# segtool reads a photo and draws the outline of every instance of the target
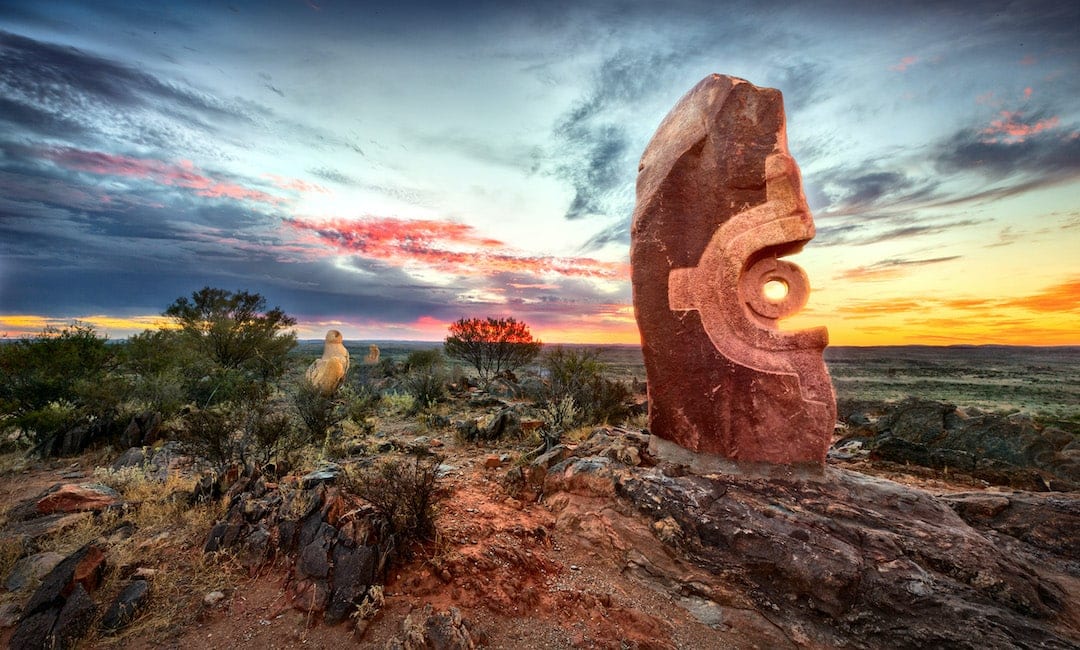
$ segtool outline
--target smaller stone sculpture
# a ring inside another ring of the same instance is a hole
[[[369,347],[369,351],[367,355],[364,360],[365,365],[376,365],[379,361],[380,355],[380,351],[377,345],[371,344]]]
[[[330,330],[326,335],[322,357],[316,360],[310,365],[305,374],[306,380],[324,395],[331,395],[341,386],[344,381],[350,365],[350,359],[348,351],[343,344],[342,334],[336,330]]]

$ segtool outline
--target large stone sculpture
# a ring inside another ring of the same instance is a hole
[[[781,92],[731,77],[712,74],[689,91],[666,116],[641,158],[637,183],[637,202],[633,218],[631,254],[634,300],[648,378],[650,432],[693,451],[716,454],[732,460],[777,463],[823,463],[835,422],[835,397],[822,354],[828,340],[825,328],[789,332],[778,330],[777,320],[801,309],[810,293],[805,272],[781,257],[799,252],[814,235],[814,224],[802,190],[799,170],[788,151]]]
[[[348,351],[343,344],[342,334],[336,330],[329,330],[326,335],[322,357],[316,360],[310,365],[305,374],[306,379],[324,395],[331,395],[341,386],[344,381],[350,365],[350,357]]]

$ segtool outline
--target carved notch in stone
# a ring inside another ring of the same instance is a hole
[[[825,328],[788,332],[777,329],[777,321],[803,308],[811,290],[804,271],[781,257],[799,252],[814,235],[814,224],[803,193],[798,167],[788,152],[781,92],[758,87],[741,79],[712,74],[688,92],[664,119],[641,159],[632,229],[631,259],[635,310],[642,339],[649,389],[649,431],[694,451],[714,453],[734,460],[779,463],[823,463],[835,422],[835,397],[822,354],[828,338]]]

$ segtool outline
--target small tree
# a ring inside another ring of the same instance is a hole
[[[180,297],[165,310],[164,315],[172,318],[186,336],[197,344],[204,354],[226,370],[242,369],[259,371],[264,377],[281,375],[286,355],[296,344],[295,334],[282,331],[296,324],[296,320],[277,307],[266,311],[266,299],[259,294],[240,291],[233,293],[220,289],[206,287],[192,294],[191,299]]]
[[[511,317],[497,319],[489,317],[485,319],[473,318],[462,318],[449,326],[450,335],[445,339],[444,348],[447,356],[467,363],[476,369],[481,381],[487,384],[499,373],[517,369],[533,360],[541,350],[542,342],[534,340],[527,325]]]

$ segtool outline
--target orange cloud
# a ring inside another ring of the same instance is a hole
[[[919,60],[917,56],[904,56],[898,63],[890,67],[891,70],[902,72],[906,71],[907,68],[914,64]]]
[[[227,198],[237,200],[247,200],[279,205],[284,200],[259,190],[248,188],[238,184],[213,180],[195,168],[190,161],[183,160],[176,164],[171,164],[164,161],[69,148],[53,148],[44,151],[44,157],[65,168],[93,174],[126,177],[152,180],[163,185],[180,187],[195,190],[196,195],[212,198]]]
[[[998,142],[1011,143],[1017,143],[1022,142],[1028,137],[1037,133],[1054,128],[1059,125],[1059,118],[1055,116],[1029,124],[1022,122],[1023,114],[1018,111],[1000,111],[1001,119],[992,121],[989,127],[982,130],[981,134],[988,137],[983,142],[994,143]],[[1000,138],[996,136],[1004,136]]]
[[[1002,306],[1019,308],[1037,312],[1080,312],[1080,276],[1057,285],[1051,286],[1040,292],[1030,295],[1007,300],[1001,302]]]
[[[427,220],[407,220],[387,217],[352,220],[336,219],[317,222],[290,220],[284,222],[297,231],[311,233],[318,242],[343,252],[381,261],[400,268],[413,262],[441,272],[459,275],[489,275],[499,273],[519,273],[535,275],[553,274],[571,277],[587,277],[603,279],[624,279],[628,274],[628,265],[580,257],[552,257],[527,255],[507,248],[503,242],[476,234],[471,226],[447,221]]]

